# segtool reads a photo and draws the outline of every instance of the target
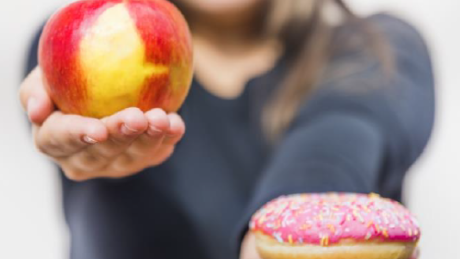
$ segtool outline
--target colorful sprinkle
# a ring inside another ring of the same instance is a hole
[[[323,246],[328,246],[329,244],[329,236],[326,235],[326,236],[321,237],[321,240],[320,245]]]
[[[336,231],[334,225],[330,224],[328,224],[328,228],[329,228],[332,234],[335,234]]]
[[[387,229],[383,228],[382,233],[382,235],[386,238],[388,238],[389,237]]]
[[[254,215],[250,224],[250,229],[271,236],[279,242],[293,244],[294,242],[327,246],[339,242],[343,239],[392,241],[399,242],[412,242],[420,239],[420,231],[416,220],[407,209],[397,202],[382,198],[374,193],[370,195],[341,193],[331,193],[327,194],[304,194],[281,197],[267,204]]]

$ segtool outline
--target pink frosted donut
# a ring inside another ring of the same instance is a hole
[[[251,231],[256,234],[257,247],[263,259],[289,259],[293,258],[302,259],[348,259],[355,258],[378,259],[409,259],[413,253],[420,236],[420,230],[416,220],[411,213],[398,202],[382,198],[375,194],[366,195],[362,194],[336,193],[329,193],[325,194],[306,194],[283,196],[268,203],[253,216],[250,225]]]

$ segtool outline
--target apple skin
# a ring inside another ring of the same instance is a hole
[[[45,26],[40,41],[38,55],[39,65],[43,73],[44,84],[57,107],[63,112],[98,118],[106,117],[129,107],[137,107],[144,111],[154,108],[161,108],[168,112],[176,112],[182,105],[188,93],[193,75],[193,55],[190,31],[184,18],[174,5],[165,0],[82,0],[68,5],[60,10],[51,17]]]

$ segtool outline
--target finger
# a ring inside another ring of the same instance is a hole
[[[71,165],[71,162],[68,160],[64,160],[66,161],[59,161],[60,166],[65,176],[69,179],[76,182],[82,182],[91,179],[91,176],[85,172],[78,169]]]
[[[161,163],[168,159],[173,153],[176,145],[180,140],[183,136],[185,132],[185,124],[179,115],[175,114],[169,114],[168,117],[170,122],[170,126],[166,136],[163,140],[162,145],[155,151],[155,155],[152,159],[148,161],[150,166],[153,166]]]
[[[148,121],[149,126],[146,132],[139,137],[131,146],[128,151],[131,156],[144,156],[152,154],[161,144],[164,138],[170,127],[170,122],[167,114],[161,109],[153,109],[145,114]]]
[[[240,255],[240,259],[261,259],[261,258],[258,253],[256,247],[256,239],[254,235],[255,234],[249,233],[247,234],[246,234],[241,244]]]
[[[35,136],[35,142],[40,151],[48,155],[56,158],[69,156],[74,154],[87,147],[97,143],[105,141],[108,137],[108,133],[106,127],[100,120],[74,115],[65,115],[60,112],[54,112],[44,123],[41,127],[36,127]]]
[[[165,145],[176,145],[182,138],[185,133],[186,128],[184,122],[178,114],[172,113],[168,115],[168,117],[170,122],[170,126],[165,138],[163,141],[164,146]]]
[[[148,129],[148,122],[143,112],[137,108],[128,108],[109,117],[103,120],[109,133],[108,141],[92,146],[87,150],[96,157],[102,156],[104,158],[112,158],[126,151],[126,150],[136,138],[143,134]]]
[[[148,135],[155,136],[159,134],[159,133],[166,134],[170,127],[170,121],[168,116],[164,110],[156,108],[146,113],[146,116],[149,123]]]
[[[38,67],[33,70],[23,82],[20,88],[20,99],[22,106],[27,113],[31,122],[36,124],[41,125],[49,115],[53,112],[54,108],[53,103],[50,98],[43,84],[41,71]]]

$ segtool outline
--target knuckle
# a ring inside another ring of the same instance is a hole
[[[34,136],[34,144],[36,148],[39,152],[44,154],[46,155],[50,155],[49,150],[49,149],[48,145],[46,145],[44,140],[42,136],[39,135],[41,134],[36,134],[38,135]]]
[[[65,143],[59,140],[60,136],[59,137],[60,132],[54,129],[53,126],[54,125],[53,118],[49,118],[43,125],[42,127],[38,128],[39,127],[34,128],[34,142],[39,151],[46,154],[65,154]]]
[[[115,174],[118,175],[123,174],[129,171],[130,167],[131,163],[132,165],[133,159],[128,155],[124,154],[117,157],[117,158],[112,164],[112,168]]]
[[[167,160],[173,155],[175,148],[176,147],[172,146],[170,147],[165,150],[164,151],[163,161],[166,161]]]
[[[80,160],[79,163],[80,164],[85,168],[85,170],[94,172],[95,171],[101,170],[106,166],[107,162],[107,161],[99,157],[97,157],[91,154],[84,152],[81,156],[79,160]]]
[[[49,151],[42,145],[36,143],[35,146],[38,152],[39,152],[46,155],[51,155],[47,152]]]
[[[171,157],[174,152],[174,146],[170,146],[172,147],[163,148],[154,154],[151,155],[147,161],[146,159],[146,167],[157,166],[165,162]]]
[[[153,151],[157,150],[157,146],[155,145],[151,145],[150,147],[145,145],[135,145],[128,149],[127,152],[129,155],[130,156],[137,159],[141,159],[150,155]]]
[[[118,156],[119,156],[122,151],[116,148],[101,148],[97,150],[97,154],[100,158],[100,160],[112,160]]]
[[[43,138],[45,137],[38,135],[35,139],[35,144],[38,150],[42,153],[49,155],[51,155],[55,153],[62,153],[63,149],[62,145],[54,138]]]
[[[63,130],[63,134],[65,134],[65,142],[69,145],[73,147],[79,147],[83,141],[83,136],[78,134],[78,131],[74,125],[76,125],[77,124],[73,124],[69,123],[70,124],[66,124],[65,128]],[[70,119],[70,121],[75,121],[71,119]]]
[[[43,144],[43,141],[38,133],[34,132],[33,141],[34,145],[38,151],[42,153],[46,153],[46,151]]]
[[[64,173],[65,176],[69,179],[76,182],[82,182],[90,179],[90,177],[86,174],[82,172],[75,169],[72,169],[63,167],[62,169]]]
[[[112,138],[110,139],[113,145],[117,147],[125,147],[129,144],[131,140],[128,138]]]

